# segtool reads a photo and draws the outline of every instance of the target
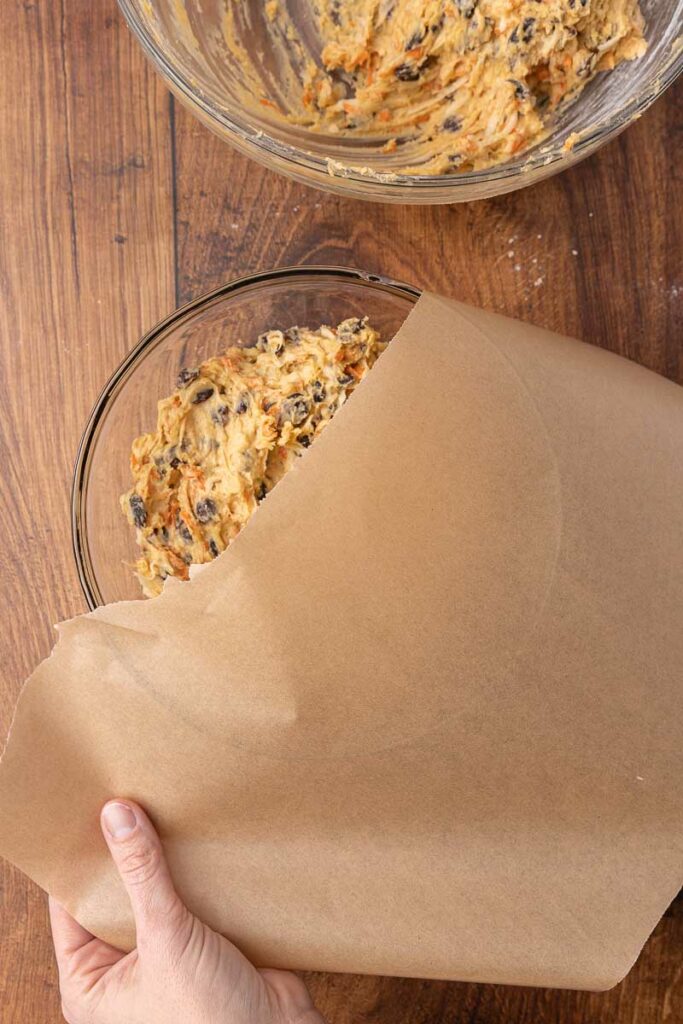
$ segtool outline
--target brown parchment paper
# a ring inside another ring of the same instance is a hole
[[[681,667],[683,663],[683,392],[677,386],[602,350],[426,294],[361,388],[225,554],[186,584],[173,583],[158,600],[109,606],[61,625],[59,644],[24,689],[0,771],[0,851],[66,904],[90,930],[127,949],[134,941],[130,910],[99,833],[99,808],[112,795],[135,798],[148,808],[161,831],[180,892],[191,907],[263,965],[600,989],[623,977],[680,883],[683,846]]]

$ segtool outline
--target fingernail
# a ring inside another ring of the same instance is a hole
[[[121,839],[126,837],[134,831],[137,825],[137,821],[134,811],[127,805],[117,802],[113,802],[106,805],[103,811],[103,820],[106,828],[110,836],[114,839]]]

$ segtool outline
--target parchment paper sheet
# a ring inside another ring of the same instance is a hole
[[[109,606],[61,625],[59,645],[26,684],[0,770],[0,851],[66,904],[89,929],[126,949],[134,942],[130,910],[98,830],[99,807],[111,796],[133,797],[147,807],[161,830],[180,892],[194,910],[264,965],[595,989],[609,987],[625,974],[682,880],[683,826],[681,667],[683,663],[683,390],[602,350],[426,294],[361,388],[297,467],[273,492],[232,547],[188,584],[172,583],[158,600]]]

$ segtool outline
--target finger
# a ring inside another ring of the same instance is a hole
[[[290,1021],[295,1021],[299,1024],[326,1024],[325,1020],[317,1010],[310,994],[303,980],[291,972],[261,968],[259,972],[275,997],[280,1008],[283,1019]]]
[[[58,969],[62,986],[70,979],[76,978],[92,980],[93,975],[109,968],[124,958],[125,954],[95,937],[75,920],[57,901],[50,897],[49,902],[49,914]]]
[[[102,812],[102,827],[109,849],[129,897],[136,925],[138,946],[143,945],[149,940],[167,939],[173,936],[189,913],[180,901],[173,884],[160,840],[149,818],[139,806],[129,801],[113,801],[105,805]]]
[[[52,935],[58,965],[61,969],[68,959],[93,940],[93,935],[75,921],[64,907],[51,897],[49,897],[48,905]]]

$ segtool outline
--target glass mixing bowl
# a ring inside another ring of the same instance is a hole
[[[90,609],[113,601],[141,598],[140,588],[129,567],[137,556],[134,533],[120,509],[119,498],[130,486],[129,454],[134,437],[155,427],[158,399],[171,393],[180,368],[195,365],[232,344],[253,342],[260,332],[273,327],[335,325],[346,317],[367,315],[386,340],[395,334],[419,296],[419,291],[411,286],[352,269],[320,267],[280,269],[235,280],[177,310],[147,333],[111,376],[88,419],[78,451],[72,489],[72,538],[79,577]]]
[[[262,92],[245,93],[238,56],[227,47],[223,27],[227,0],[119,0],[120,7],[145,51],[178,96],[212,129],[248,156],[303,183],[348,196],[391,202],[414,203],[450,203],[494,196],[529,185],[576,163],[597,149],[639,116],[674,79],[683,66],[683,0],[640,0],[647,27],[648,51],[644,57],[597,76],[586,88],[577,101],[560,112],[553,123],[551,134],[539,145],[514,160],[489,169],[444,176],[399,174],[401,154],[382,153],[375,141],[341,138],[290,125],[261,102]],[[266,93],[287,109],[278,57],[265,30],[264,0],[244,0],[236,9],[242,30],[238,43],[254,58]],[[314,53],[318,47],[310,32],[310,0],[286,0],[287,9]],[[564,151],[563,145],[570,135],[578,136],[573,149]]]

